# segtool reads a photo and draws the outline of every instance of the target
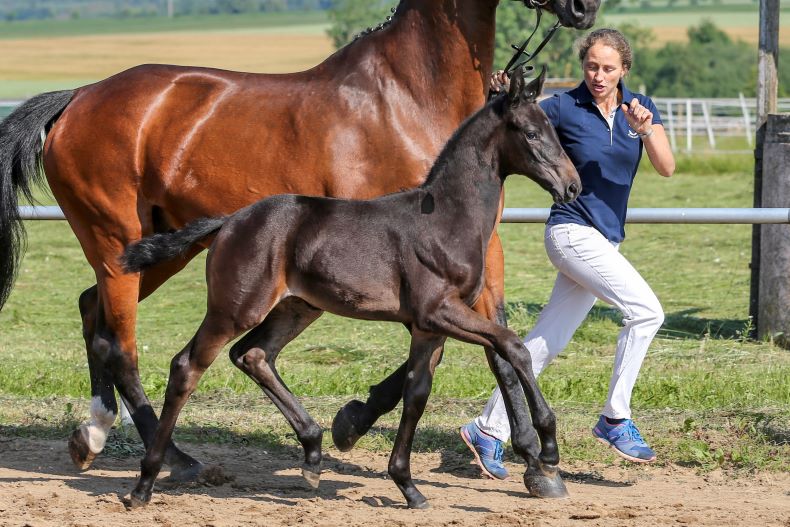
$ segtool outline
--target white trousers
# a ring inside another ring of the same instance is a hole
[[[618,336],[613,369],[606,402],[601,413],[610,418],[631,418],[630,401],[632,390],[649,345],[664,320],[663,310],[657,298],[647,283],[619,251],[619,245],[609,241],[594,228],[573,224],[547,225],[544,241],[549,259],[559,271],[549,300],[541,312],[533,329],[525,338],[524,342],[531,355],[533,371],[536,377],[564,349],[595,303],[599,299],[619,309],[623,316],[623,327]],[[498,386],[485,406],[482,415],[474,420],[482,431],[503,441],[510,439],[510,426],[501,392]]]

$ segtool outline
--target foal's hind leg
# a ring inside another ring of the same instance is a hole
[[[232,321],[225,318],[207,315],[196,334],[183,350],[172,359],[169,378],[162,412],[156,431],[141,463],[141,473],[137,484],[131,495],[132,506],[144,505],[150,501],[155,480],[164,462],[166,449],[172,444],[172,434],[179,414],[189,397],[195,390],[199,380],[221,350],[238,332]]]
[[[288,389],[275,368],[275,361],[279,353],[286,344],[295,338],[324,312],[296,297],[288,297],[278,304],[267,316],[264,321],[252,330],[230,349],[230,358],[233,363],[255,381],[283,414],[297,435],[298,439],[303,446],[305,459],[302,472],[308,483],[314,488],[318,487],[320,475],[322,436],[322,429],[310,416],[298,400]]]
[[[413,327],[406,380],[403,389],[403,409],[400,424],[389,463],[388,472],[406,499],[409,508],[423,509],[428,507],[428,502],[415,486],[410,472],[410,457],[416,426],[423,413],[431,391],[433,376],[442,352],[445,337],[423,332]]]

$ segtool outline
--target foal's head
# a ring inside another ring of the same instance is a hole
[[[537,98],[542,89],[545,78],[545,66],[540,75],[528,84],[524,80],[522,67],[515,71],[511,79],[509,91],[503,101],[503,118],[505,122],[505,132],[501,150],[502,167],[506,174],[516,173],[528,176],[551,194],[557,203],[571,201],[576,198],[581,190],[581,183],[577,171],[560,144],[556,131],[537,102]]]

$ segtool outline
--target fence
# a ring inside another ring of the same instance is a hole
[[[754,136],[756,125],[756,100],[739,94],[739,98],[702,99],[696,98],[663,98],[657,97],[653,99],[662,117],[673,150],[691,153],[701,149],[699,141],[695,142],[692,138],[701,136],[705,138],[709,150],[720,152],[733,151],[727,148],[721,149],[717,143],[717,137],[744,137],[749,148],[753,147]],[[790,112],[790,99],[778,99],[778,113]],[[751,152],[752,151],[739,149],[735,151]]]
[[[790,208],[635,208],[628,210],[626,221],[630,223],[639,223],[654,224],[661,223],[698,224],[781,224],[790,223]],[[507,223],[542,223],[547,220],[550,208],[506,208],[503,213],[502,222]],[[58,206],[22,206],[19,213],[23,219],[34,220],[61,220],[66,219]]]
[[[657,97],[653,99],[662,117],[674,152],[697,153],[707,151],[752,153],[744,148],[734,148],[730,145],[721,145],[717,139],[722,137],[746,139],[738,143],[753,148],[756,114],[756,99],[747,98],[740,94],[738,98],[703,99],[699,98],[663,98]],[[0,119],[4,118],[22,101],[18,100],[0,100]],[[778,99],[778,112],[790,112],[790,98]]]

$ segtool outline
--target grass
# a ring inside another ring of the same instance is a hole
[[[74,20],[40,20],[0,22],[0,40],[9,39],[23,39],[94,35],[112,35],[132,33],[193,32],[221,31],[225,32],[274,31],[280,32],[285,28],[292,32],[308,32],[323,31],[329,22],[325,11],[311,11],[309,12],[252,13],[238,15],[204,15],[178,16],[171,19],[163,17],[78,19]]]
[[[790,431],[790,354],[766,341],[748,341],[750,226],[692,225],[629,225],[622,251],[653,286],[668,317],[647,358],[632,400],[642,429],[668,461],[712,468],[790,470]],[[28,222],[29,248],[14,291],[0,318],[0,432],[62,438],[87,411],[88,377],[76,299],[94,279],[68,226],[62,222]],[[328,425],[336,409],[350,397],[359,397],[405,359],[409,335],[397,324],[351,321],[326,314],[285,350],[277,364],[286,382],[323,424]],[[586,432],[605,397],[619,321],[616,311],[599,304],[577,333],[571,345],[540,378],[541,388],[560,416],[560,436],[565,460],[589,460],[603,455]],[[292,435],[278,412],[249,380],[221,356],[204,377],[183,421],[182,440],[206,440],[206,429],[215,430],[219,441],[258,441],[262,444],[292,445]],[[141,305],[138,323],[138,345],[143,383],[152,399],[162,401],[170,357],[184,346],[201,319],[204,304],[203,259],[199,258]],[[678,173],[668,181],[643,167],[631,197],[633,207],[750,207],[752,178],[750,155],[680,157]],[[457,448],[453,430],[478,412],[495,384],[480,349],[450,341],[435,380],[432,406],[421,424],[420,449]],[[500,226],[507,262],[506,289],[510,326],[523,336],[548,297],[555,272],[544,255],[541,225],[508,224]],[[529,181],[514,176],[507,184],[507,206],[548,207],[548,196]],[[368,449],[389,449],[397,423],[397,413],[391,414],[361,446]]]

